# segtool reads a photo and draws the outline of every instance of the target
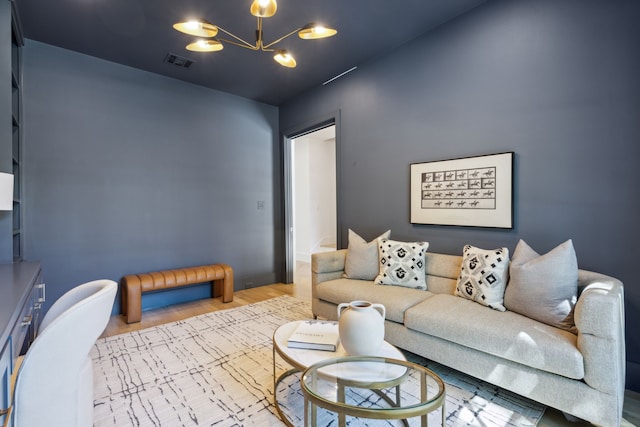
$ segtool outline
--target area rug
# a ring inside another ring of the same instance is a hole
[[[98,340],[91,353],[94,365],[94,426],[160,426],[167,427],[190,426],[284,426],[274,407],[272,360],[272,334],[277,327],[287,322],[311,317],[310,304],[288,296],[282,296],[243,307],[218,311],[150,328]],[[440,375],[446,384],[446,426],[451,427],[465,426],[504,427],[535,426],[543,415],[544,406],[414,355],[406,354],[409,360],[423,364]],[[296,426],[302,425],[303,401],[296,375],[283,382],[276,392],[286,414]],[[391,426],[399,423],[348,417],[346,424],[350,426]],[[322,412],[320,425],[337,425],[335,414]],[[440,411],[429,417],[430,425],[440,425]],[[291,368],[277,357],[276,369],[281,372]]]

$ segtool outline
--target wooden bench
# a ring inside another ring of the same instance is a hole
[[[142,300],[142,293],[171,289],[192,284],[211,282],[213,298],[221,296],[224,303],[233,301],[233,270],[229,265],[223,264],[207,265],[139,274],[127,275],[122,280],[122,311],[127,323],[132,323],[141,321]]]

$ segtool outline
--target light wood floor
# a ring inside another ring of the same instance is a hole
[[[296,283],[292,285],[282,284],[276,284],[243,290],[235,292],[233,302],[227,303],[222,303],[220,298],[201,300],[143,312],[141,322],[127,325],[122,315],[116,315],[111,318],[103,336],[110,336],[154,326],[214,311],[232,308],[261,301],[283,295],[289,295],[309,302],[311,297],[310,282],[308,272],[308,266],[300,262],[294,276]],[[640,427],[640,393],[627,390],[625,395],[623,427]],[[548,408],[538,427],[583,427],[592,425],[584,422],[568,422],[559,411]]]

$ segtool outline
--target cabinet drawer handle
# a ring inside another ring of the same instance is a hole
[[[36,285],[36,287],[41,290],[41,295],[37,300],[37,302],[43,303],[46,299],[46,287],[45,283],[43,283]]]
[[[33,316],[31,315],[27,315],[29,316],[25,316],[22,321],[22,327],[31,325]]]

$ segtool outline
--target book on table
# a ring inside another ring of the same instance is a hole
[[[331,351],[336,351],[339,343],[338,323],[329,321],[311,320],[300,322],[299,324],[288,340],[288,348],[294,348]]]

